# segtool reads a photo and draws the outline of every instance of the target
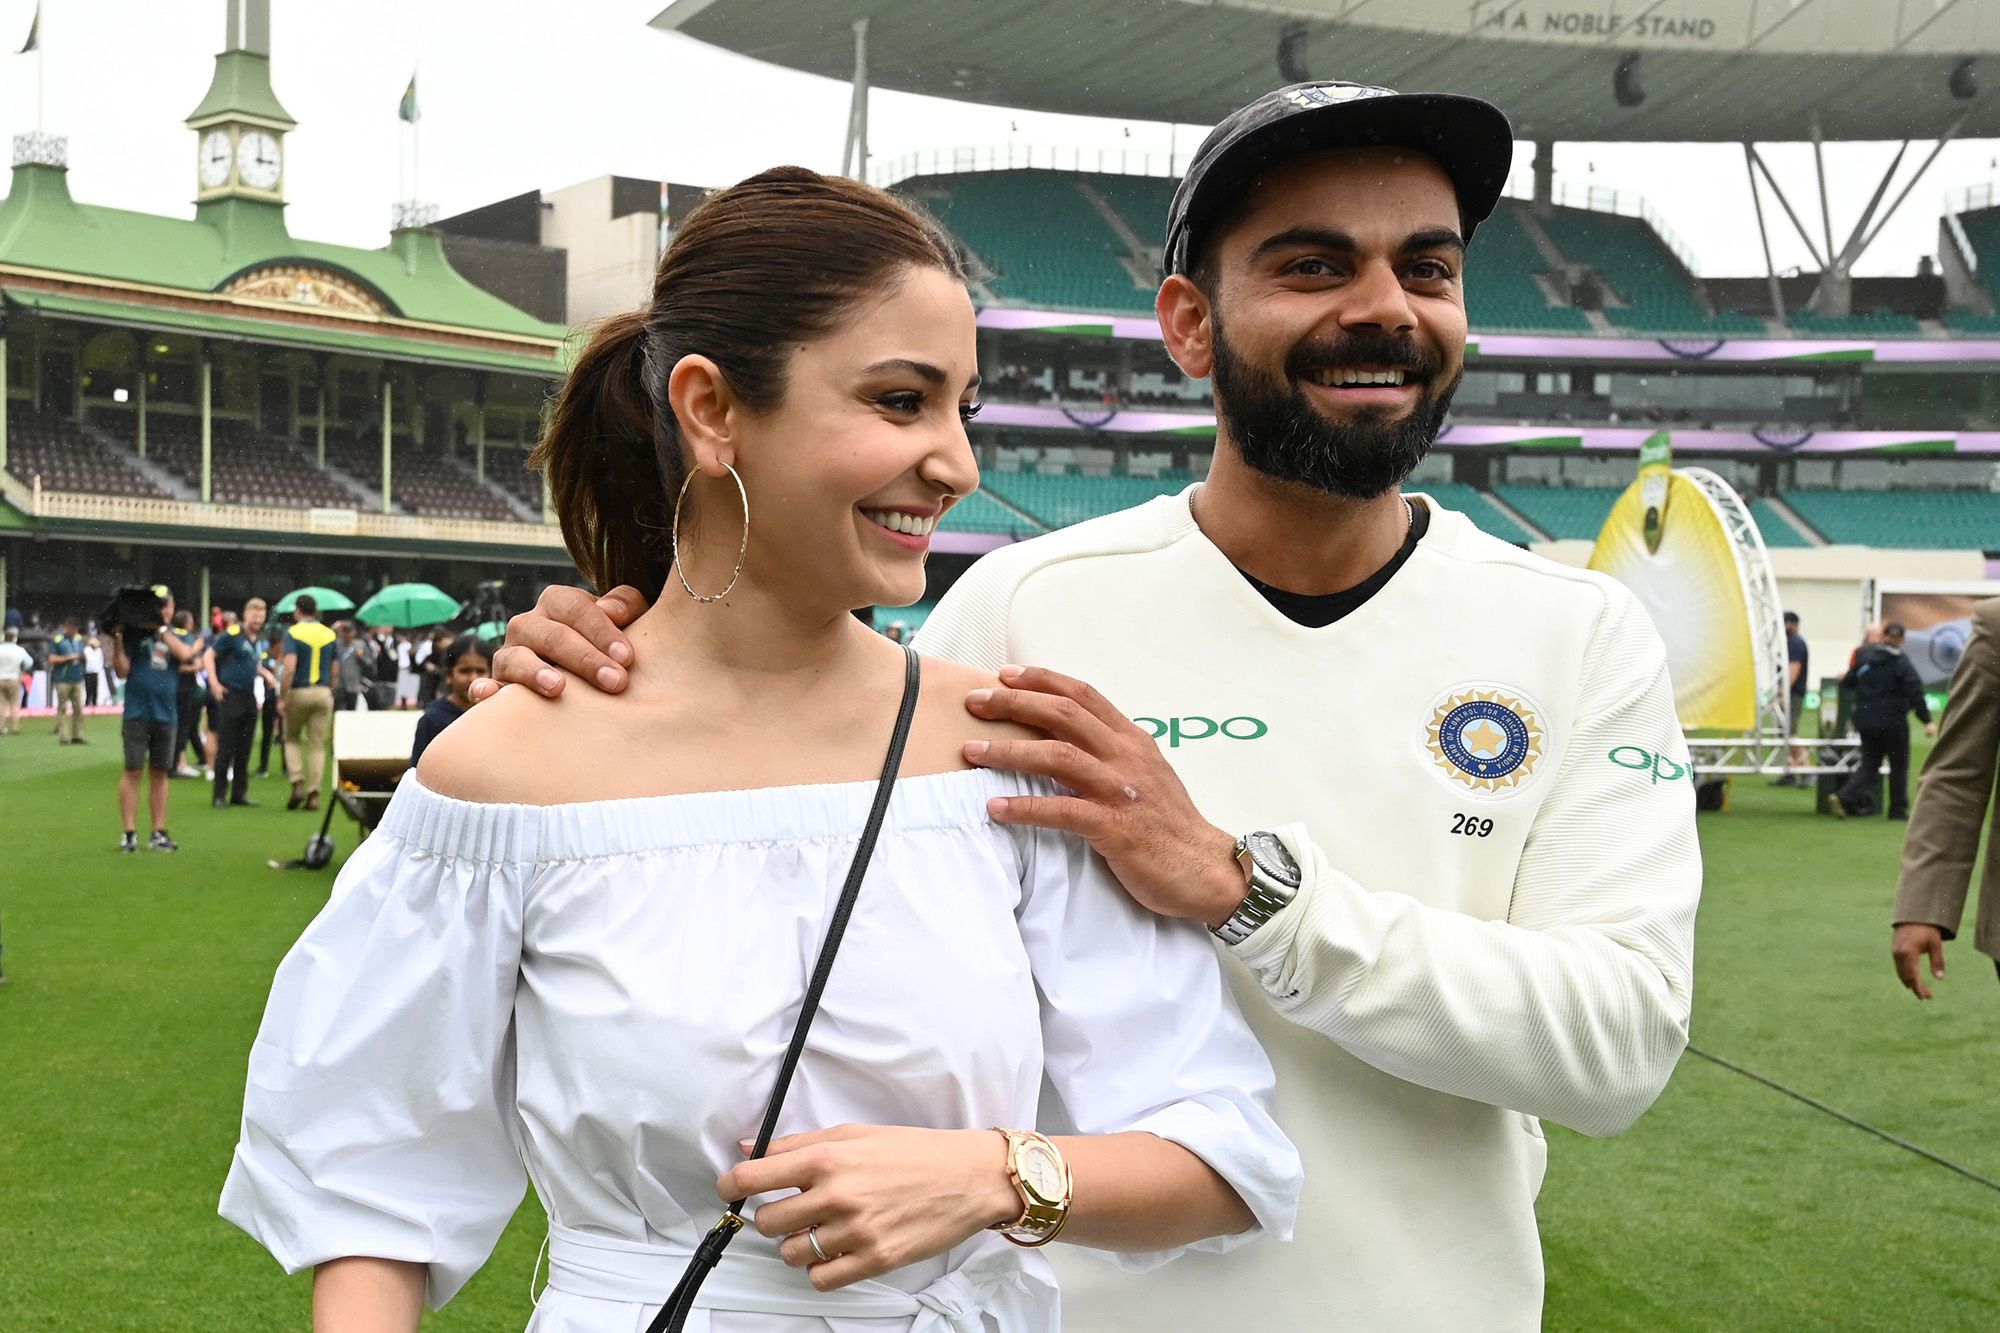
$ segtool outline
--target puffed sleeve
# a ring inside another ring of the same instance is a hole
[[[442,1307],[483,1264],[524,1195],[525,1175],[515,1137],[513,1008],[519,962],[522,900],[533,864],[460,856],[427,844],[422,823],[407,817],[410,805],[441,801],[406,781],[382,827],[348,858],[327,904],[280,963],[249,1061],[241,1134],[222,1194],[220,1213],[259,1240],[289,1273],[344,1256],[373,1256],[428,1264],[427,1304]]]
[[[1013,826],[1024,869],[1018,920],[1040,994],[1047,1084],[1044,1110],[1065,1123],[1047,1127],[1093,1135],[1141,1130],[1175,1142],[1203,1159],[1236,1190],[1257,1220],[1245,1233],[1204,1240],[1189,1248],[1222,1252],[1261,1236],[1289,1241],[1304,1176],[1298,1152],[1272,1118],[1274,1069],[1234,1003],[1207,933],[1198,924],[1161,918],[1135,904],[1083,841],[1049,831]],[[1102,1253],[1124,1269],[1145,1272],[1182,1252]]]

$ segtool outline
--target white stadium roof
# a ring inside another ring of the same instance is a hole
[[[854,22],[868,18],[868,82],[877,87],[1026,109],[1207,125],[1262,92],[1298,77],[1350,79],[1411,90],[1464,92],[1488,98],[1509,112],[1519,138],[1555,141],[1784,141],[1810,138],[1815,117],[1828,140],[1934,138],[1964,114],[1958,137],[2000,137],[2000,0],[672,0],[652,24],[772,64],[846,80],[854,73]],[[1645,95],[1637,106],[1620,105],[1613,88],[1619,63],[1637,54],[1630,76]]]

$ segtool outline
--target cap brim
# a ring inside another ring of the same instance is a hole
[[[1449,94],[1400,94],[1310,108],[1248,131],[1187,174],[1178,190],[1164,256],[1167,273],[1186,272],[1208,226],[1270,166],[1308,152],[1338,148],[1405,147],[1435,159],[1454,184],[1466,241],[1497,204],[1513,162],[1512,125],[1496,106],[1475,98]]]

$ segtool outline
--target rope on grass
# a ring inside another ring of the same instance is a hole
[[[2000,1192],[2000,1183],[1934,1151],[1878,1127],[1747,1067],[1690,1044],[1687,1048],[1688,1052],[1799,1101],[1823,1113],[1949,1170],[1979,1185]]]

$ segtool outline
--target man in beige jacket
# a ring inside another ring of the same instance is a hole
[[[1917,800],[1905,844],[1895,904],[1893,956],[1898,978],[1920,999],[1932,998],[1922,967],[1927,956],[1932,979],[1944,976],[1943,942],[1956,937],[1995,786],[1996,757],[2000,757],[2000,597],[1977,602],[1972,615],[1972,635],[1951,680],[1947,705],[1937,742],[1923,767]],[[1982,878],[1973,946],[2000,964],[2000,863],[1990,861]]]

